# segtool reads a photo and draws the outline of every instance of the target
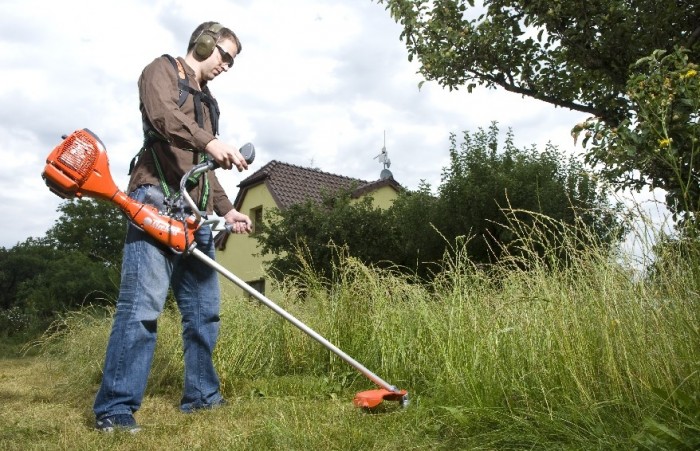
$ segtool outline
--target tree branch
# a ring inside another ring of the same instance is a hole
[[[504,76],[500,77],[480,73],[474,71],[473,73],[479,78],[489,81],[501,87],[510,92],[516,93],[536,99],[556,106],[591,114],[598,117],[605,117],[610,115],[602,111],[591,106],[563,100],[558,98],[544,95],[533,89],[524,88],[513,83],[506,82]]]
[[[687,48],[691,49],[700,36],[700,27],[697,27],[690,36],[687,41]]]

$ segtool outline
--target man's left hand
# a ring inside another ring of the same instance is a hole
[[[227,226],[229,226],[232,233],[250,233],[252,230],[252,222],[248,216],[232,208],[224,217]]]

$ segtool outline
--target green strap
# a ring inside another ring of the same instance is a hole
[[[210,190],[209,181],[206,173],[200,173],[200,176],[204,174],[204,180],[203,187],[200,199],[200,210],[204,211],[206,208],[207,202],[210,194]],[[206,155],[203,152],[200,156],[200,163],[203,163],[207,161]]]
[[[161,187],[166,198],[171,198],[171,191],[165,180],[165,176],[154,149],[150,148],[153,158],[161,183]],[[205,176],[199,204],[199,209],[203,211],[205,210],[210,193],[210,189],[208,177]],[[196,176],[192,176],[187,180],[193,184],[197,184],[202,174],[201,173]],[[200,163],[204,163],[207,159],[205,154],[200,154]],[[177,196],[180,192],[179,190],[172,196]]]
[[[162,190],[166,198],[170,198],[171,196],[170,190],[165,180],[165,177],[155,151],[152,146],[150,149],[151,151],[155,166],[159,175]]]

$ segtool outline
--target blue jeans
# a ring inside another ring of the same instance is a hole
[[[223,399],[219,391],[219,380],[211,357],[217,340],[220,322],[220,295],[217,271],[194,257],[179,255],[165,248],[129,222],[124,248],[119,299],[106,352],[102,382],[94,403],[94,412],[98,420],[116,414],[131,414],[140,408],[150,370],[156,342],[157,320],[163,310],[168,290],[171,285],[181,315],[184,356],[184,390],[179,409],[186,412],[218,405]],[[204,225],[196,233],[197,248],[213,259],[215,251],[211,229]],[[158,187],[146,185],[135,189],[129,196],[140,202],[149,203],[153,193]]]

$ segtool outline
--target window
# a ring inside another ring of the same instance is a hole
[[[261,205],[250,210],[249,216],[252,222],[252,229],[251,236],[261,232],[262,231],[263,223],[263,208]]]
[[[254,281],[249,281],[247,282],[250,286],[261,294],[265,295],[265,280],[263,279],[259,279]],[[253,297],[249,295],[249,297],[251,297],[252,298]]]

